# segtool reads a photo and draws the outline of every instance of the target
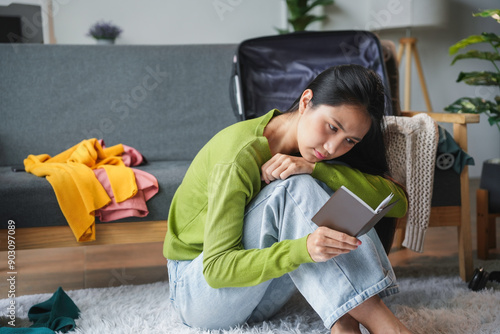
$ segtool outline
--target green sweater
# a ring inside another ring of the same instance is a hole
[[[261,181],[261,166],[272,157],[267,139],[263,134],[265,128],[273,116],[280,114],[276,109],[261,117],[237,123],[223,130],[213,137],[200,151],[194,159],[172,201],[168,219],[168,229],[164,244],[164,257],[173,260],[193,260],[203,251],[203,272],[208,284],[214,288],[252,286],[283,275],[294,270],[302,263],[313,262],[307,250],[306,244],[307,236],[296,240],[284,240],[264,249],[244,249],[241,242],[245,208],[266,184]],[[316,163],[312,176],[326,183],[331,189],[336,190],[343,184],[374,208],[392,191],[395,195],[395,199],[401,199],[387,216],[401,217],[406,213],[407,201],[403,191],[393,183],[381,177],[365,174],[345,166],[322,163]]]

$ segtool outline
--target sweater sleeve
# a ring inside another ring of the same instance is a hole
[[[307,236],[296,240],[286,240],[274,243],[271,247],[260,249],[244,249],[242,245],[242,235],[245,207],[251,199],[255,186],[246,173],[235,164],[220,164],[214,168],[209,178],[208,193],[208,206],[206,223],[204,235],[203,262],[203,273],[209,285],[215,288],[253,286],[273,278],[279,277],[297,268],[301,263],[312,262],[306,246]]]
[[[314,169],[311,175],[315,178],[327,184],[331,189],[335,191],[343,185],[356,194],[374,209],[392,192],[394,195],[393,201],[399,200],[397,204],[387,213],[386,217],[403,217],[406,213],[408,206],[408,202],[405,193],[402,188],[391,181],[380,176],[363,173],[356,169],[351,168],[347,166],[323,162],[315,163]]]

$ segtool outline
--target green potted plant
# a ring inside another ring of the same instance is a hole
[[[460,72],[456,82],[463,82],[469,85],[478,86],[487,86],[500,87],[500,70],[497,64],[500,59],[500,36],[494,33],[488,33],[484,32],[479,35],[472,35],[456,43],[449,48],[450,55],[455,55],[452,65],[460,60],[467,59],[476,59],[493,64],[494,71],[482,71]],[[457,100],[445,108],[446,111],[454,113],[470,113],[483,114],[487,115],[489,124],[497,127],[500,132],[500,96],[496,95],[493,100],[489,100],[478,97],[463,97]],[[483,163],[481,175],[480,188],[489,190],[489,206],[491,212],[500,212],[500,159],[496,158],[487,160]],[[476,17],[490,17],[500,23],[500,9],[489,9],[472,15]],[[493,49],[490,51],[468,50],[467,52],[458,53],[464,48],[479,44],[487,44]]]
[[[115,41],[122,32],[122,29],[119,27],[114,25],[110,22],[99,21],[90,27],[88,35],[94,38],[98,44],[114,44]]]
[[[332,5],[334,2],[334,0],[312,0],[314,1],[306,0],[286,0],[286,2],[289,14],[288,22],[290,23],[294,31],[304,31],[308,25],[314,22],[323,20],[327,17],[324,15],[315,15],[310,13],[315,7],[319,6],[323,6]],[[289,33],[289,29],[276,29],[282,34]]]

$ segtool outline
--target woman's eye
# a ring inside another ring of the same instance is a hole
[[[338,130],[336,127],[331,124],[329,124],[329,127],[332,131],[337,132]]]
[[[354,145],[357,143],[355,141],[349,138],[346,139],[346,140],[349,145]]]

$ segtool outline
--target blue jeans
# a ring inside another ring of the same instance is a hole
[[[327,262],[302,264],[299,268],[279,278],[270,280],[255,286],[247,287],[214,289],[207,284],[202,273],[203,253],[191,261],[182,261],[168,260],[170,296],[173,306],[187,326],[205,329],[225,329],[249,322],[262,321],[274,315],[289,299],[298,290],[322,319],[326,328],[330,329],[340,317],[374,295],[384,296],[398,292],[394,273],[381,243],[374,229],[359,238],[363,244],[349,253],[337,256]],[[270,247],[274,243],[282,240],[300,238],[313,232],[317,227],[310,219],[329,198],[333,192],[321,182],[308,175],[297,175],[284,180],[277,180],[263,188],[246,209],[243,234],[243,244],[245,249]]]

